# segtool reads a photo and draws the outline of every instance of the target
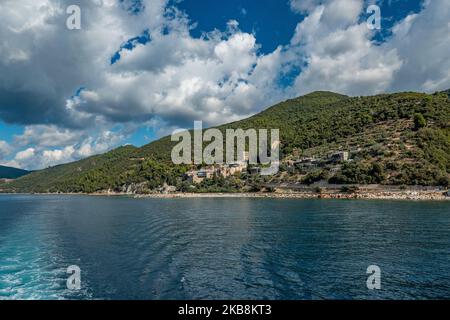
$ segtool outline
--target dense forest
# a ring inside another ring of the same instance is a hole
[[[310,184],[322,180],[337,184],[367,184],[448,186],[450,182],[450,108],[449,91],[429,94],[411,92],[379,95],[367,97],[351,97],[329,92],[316,92],[277,104],[250,118],[218,127],[222,132],[229,128],[280,129],[282,166],[278,175],[270,177],[261,177],[244,173],[226,178],[214,178],[193,187],[181,178],[192,167],[185,165],[173,165],[170,159],[171,149],[176,144],[166,137],[142,147],[124,146],[101,155],[31,173],[12,182],[0,184],[0,190],[11,192],[83,192],[90,193],[102,191],[145,193],[156,190],[165,184],[175,186],[180,191],[209,192],[221,192],[258,191],[268,182],[275,183],[290,182]],[[302,157],[323,157],[335,151],[349,151],[351,160],[337,167],[325,166],[306,173],[300,168],[285,165],[289,159],[293,161]]]

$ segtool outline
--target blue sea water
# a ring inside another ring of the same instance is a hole
[[[136,199],[121,197],[0,195],[0,299],[450,299],[450,202],[366,201],[262,199]],[[71,264],[81,268],[81,291],[69,291],[65,282],[69,276],[66,271]],[[368,290],[366,269],[371,264],[381,268],[381,290]]]

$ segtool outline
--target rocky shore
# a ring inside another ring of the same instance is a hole
[[[147,194],[141,194],[133,192],[114,192],[110,190],[106,190],[102,192],[88,193],[32,193],[39,195],[76,195],[99,196],[123,196],[137,198],[153,198],[166,199],[189,198],[261,198],[284,199],[345,199],[349,200],[353,199],[370,200],[398,200],[433,201],[450,201],[450,193],[438,190],[430,191],[412,191],[408,190],[398,191],[361,191],[350,193],[339,192],[327,190],[321,192],[309,191],[278,190],[274,192],[263,192],[251,193],[247,192],[237,193],[190,193],[168,192],[163,192]],[[2,193],[0,189],[0,194],[19,194],[17,193]]]
[[[450,200],[450,197],[445,196],[443,192],[408,192],[382,192],[360,193],[349,194],[345,193],[325,193],[303,192],[285,192],[263,193],[181,193],[159,194],[134,195],[135,198],[160,198],[165,199],[188,198],[263,198],[286,199],[342,199],[389,200],[412,200],[443,201]]]

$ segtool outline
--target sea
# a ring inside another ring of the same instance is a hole
[[[450,202],[363,200],[330,200],[223,198],[157,199],[147,198],[57,195],[0,195],[0,299],[58,300],[63,299],[86,300],[94,299],[157,300],[192,299],[307,300],[450,299]]]

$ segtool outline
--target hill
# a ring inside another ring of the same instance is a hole
[[[9,167],[4,166],[0,166],[0,179],[15,179],[28,174],[29,172],[25,170]]]
[[[267,178],[252,176],[245,174],[224,179],[210,179],[193,188],[180,178],[190,168],[186,166],[176,166],[171,163],[170,154],[174,144],[166,137],[142,147],[125,146],[104,154],[32,173],[8,184],[0,185],[1,190],[26,192],[96,192],[106,190],[121,192],[145,193],[160,187],[165,183],[176,186],[179,191],[193,190],[198,192],[256,190],[265,182],[283,182],[310,183],[323,179],[336,183],[377,183],[391,185],[448,185],[450,180],[450,104],[448,92],[438,92],[432,95],[410,92],[361,97],[350,97],[330,92],[316,92],[277,104],[250,118],[217,127],[223,131],[228,128],[280,129],[282,165],[279,175]],[[289,161],[308,156],[320,159],[336,151],[349,151],[351,161],[337,165],[326,165],[310,170],[288,165]]]

